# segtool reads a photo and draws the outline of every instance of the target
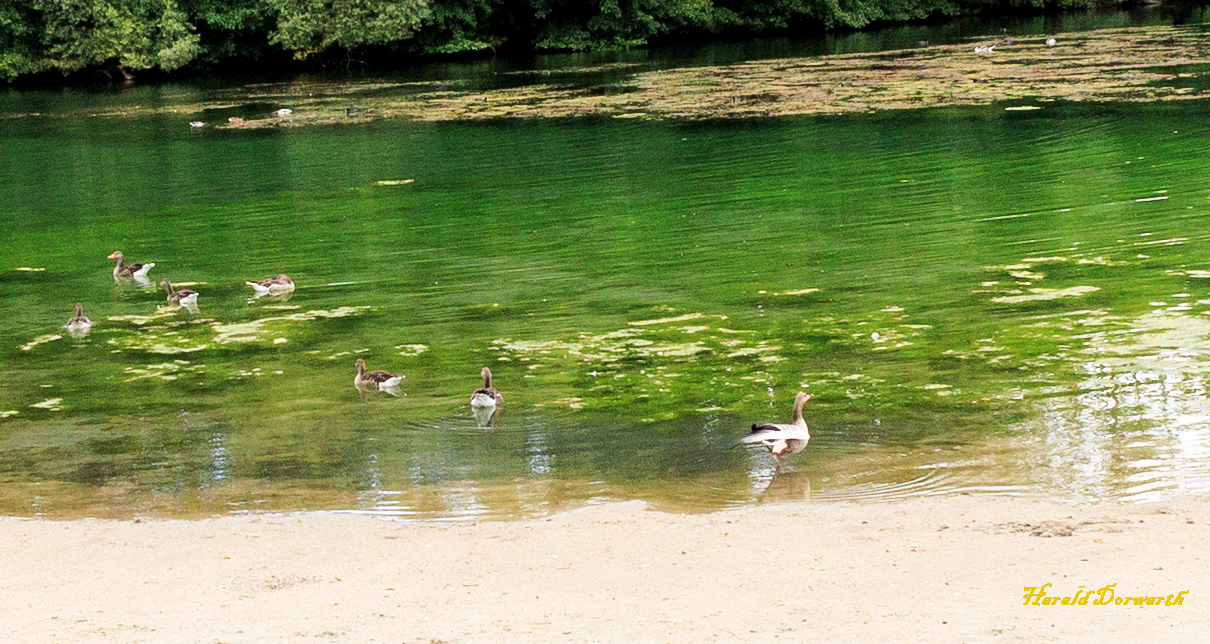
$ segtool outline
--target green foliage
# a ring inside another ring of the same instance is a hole
[[[756,31],[785,28],[792,23],[813,17],[818,23],[823,21],[819,18],[825,11],[824,0],[718,0],[719,6],[732,13],[734,24]]]
[[[29,0],[13,0],[0,6],[0,75],[10,80],[20,75],[41,71],[42,65],[38,57],[40,46],[39,36],[44,30],[41,24],[40,15],[33,8]]]
[[[415,38],[411,48],[419,52],[446,54],[491,49],[505,42],[508,38],[502,33],[497,33],[493,31],[492,17],[506,0],[440,0],[429,3],[429,12]]]
[[[925,18],[931,15],[952,15],[959,12],[958,6],[946,0],[884,0],[874,3],[857,0],[823,0],[826,11],[821,17],[826,26],[844,26],[854,28],[860,28],[877,21],[902,21]]]
[[[715,7],[713,0],[599,0],[594,3],[577,2],[573,0],[530,0],[533,18],[540,27],[534,40],[535,47],[545,49],[617,49],[643,45],[652,37],[680,30],[697,30],[716,31],[718,26],[733,22],[733,13]]]
[[[423,20],[429,13],[429,0],[268,0],[269,4],[279,12],[277,27],[269,41],[294,52],[297,58],[303,58],[335,46],[350,49],[363,45],[389,44],[410,39]]]
[[[33,8],[41,12],[44,23],[42,66],[67,73],[91,66],[112,66],[122,70],[158,68],[171,71],[188,63],[199,53],[198,36],[187,21],[187,16],[175,0],[34,0]]]
[[[206,62],[214,62],[232,57],[255,58],[269,48],[268,32],[275,23],[276,13],[262,0],[187,0],[190,14],[201,38],[199,60]]]
[[[533,42],[536,48],[585,50],[630,47],[647,43],[650,38],[669,33],[717,32],[727,28],[740,28],[755,31],[785,28],[797,22],[816,22],[828,27],[860,28],[877,21],[914,20],[936,15],[953,15],[961,13],[963,6],[981,8],[982,2],[969,0],[961,6],[954,0],[600,0],[592,3],[576,2],[572,0],[530,0],[534,19],[541,26]],[[1042,0],[1009,0],[1009,2],[1038,2]],[[1082,2],[1086,0],[1058,0],[1062,2]]]
[[[12,80],[23,75],[52,70],[68,73],[87,68],[115,68],[123,72],[146,69],[174,70],[193,63],[211,63],[230,58],[254,58],[283,49],[300,59],[336,48],[350,50],[365,45],[383,46],[427,54],[444,54],[492,49],[507,42],[517,49],[605,50],[638,47],[664,35],[702,35],[727,30],[757,32],[807,23],[829,28],[861,28],[876,22],[902,21],[1007,8],[1082,8],[1096,5],[1094,0],[27,0],[0,0],[0,77]]]

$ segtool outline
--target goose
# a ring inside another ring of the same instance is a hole
[[[405,376],[381,370],[376,370],[367,372],[364,359],[356,358],[357,373],[354,380],[355,387],[360,390],[364,389],[383,391],[397,388]]]
[[[74,334],[82,334],[87,332],[91,328],[92,324],[88,317],[83,315],[82,305],[78,302],[74,306],[74,316],[70,318],[64,326],[70,332]]]
[[[254,289],[257,297],[268,295],[279,295],[291,292],[296,288],[291,278],[284,274],[281,274],[273,278],[261,280],[256,282],[246,280],[246,284]]]
[[[481,376],[484,382],[484,386],[475,390],[472,395],[470,403],[473,408],[493,408],[502,403],[503,399],[501,394],[492,386],[492,374],[489,368],[485,366],[481,371]]]
[[[172,304],[177,304],[186,306],[195,305],[199,294],[195,291],[188,289],[174,290],[168,279],[162,279],[159,284],[167,290],[167,301]]]
[[[115,279],[128,278],[146,280],[148,271],[155,266],[155,263],[134,263],[128,265],[124,264],[124,257],[122,251],[115,251],[106,257],[109,259],[116,259],[116,264],[113,273]]]
[[[772,423],[759,425],[753,424],[750,432],[741,438],[740,442],[746,444],[761,443],[777,458],[785,454],[793,454],[801,452],[807,445],[810,438],[808,427],[802,415],[803,405],[813,397],[809,394],[800,391],[796,396],[791,424]],[[780,459],[778,463],[780,468]]]

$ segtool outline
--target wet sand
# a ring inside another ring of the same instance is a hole
[[[480,523],[396,523],[350,514],[236,516],[197,521],[58,521],[0,518],[0,637],[7,642],[672,642],[885,641],[889,642],[1204,641],[1210,580],[1210,500],[1184,499],[1141,505],[1108,503],[1078,505],[986,496],[955,496],[866,505],[830,503],[770,504],[700,515],[662,514],[636,502],[590,507],[540,520]],[[1096,604],[1109,584],[1114,596],[1163,597],[1158,601]],[[1023,605],[1025,588],[1049,585],[1038,604]]]

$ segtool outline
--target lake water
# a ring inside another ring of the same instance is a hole
[[[173,114],[137,118],[73,117],[83,108],[145,106],[197,88],[170,86],[115,92],[8,92],[0,104],[0,374],[0,514],[59,517],[202,516],[243,511],[343,510],[419,519],[532,517],[609,500],[642,499],[670,511],[702,511],[768,501],[889,500],[915,495],[979,493],[1138,501],[1210,492],[1210,226],[1210,129],[1203,102],[1099,105],[1028,101],[976,108],[769,121],[687,123],[602,119],[452,124],[377,123],[272,131],[194,130]],[[797,390],[810,391],[811,445],[777,476],[769,454],[734,447],[752,421],[786,421]],[[162,290],[113,280],[109,252],[156,264],[149,275],[200,291],[197,312],[167,306]],[[352,384],[355,359],[406,376],[398,395],[360,395]],[[506,401],[489,426],[473,415],[468,400],[488,364]],[[285,272],[299,285],[289,299],[255,298],[245,283]],[[78,300],[95,325],[77,339],[62,328]]]

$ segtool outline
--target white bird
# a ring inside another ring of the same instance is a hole
[[[776,458],[786,454],[793,454],[801,452],[807,445],[810,438],[809,430],[802,413],[803,407],[813,396],[801,391],[796,395],[791,423],[787,424],[770,423],[761,425],[753,424],[750,433],[740,438],[740,442],[746,444],[761,444],[768,449]],[[780,468],[780,458],[778,464]]]
[[[484,382],[484,386],[475,390],[472,395],[470,403],[473,408],[494,408],[503,401],[502,395],[492,386],[492,374],[489,368],[485,366],[481,371],[481,376]]]
[[[1045,44],[1048,47],[1054,47],[1056,44],[1056,39],[1052,37],[1046,39]]]
[[[278,110],[273,113],[275,116],[282,117],[292,114],[292,110],[287,108],[283,108]]]
[[[70,318],[64,326],[68,331],[74,335],[85,335],[91,328],[92,324],[88,317],[83,315],[82,305],[77,302],[74,306],[74,316]]]
[[[995,45],[989,46],[975,46],[975,53],[988,54],[994,53]]]
[[[196,128],[201,128],[205,127],[206,123],[201,121],[191,121],[190,123],[191,127]]]
[[[296,288],[291,278],[284,274],[281,274],[273,278],[257,281],[259,282],[246,281],[247,285],[252,287],[256,292],[257,297],[268,295],[280,295],[292,292]]]
[[[355,387],[360,390],[383,391],[392,394],[389,390],[397,388],[405,376],[381,370],[367,371],[364,359],[356,358],[357,373],[354,380]]]

